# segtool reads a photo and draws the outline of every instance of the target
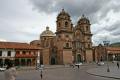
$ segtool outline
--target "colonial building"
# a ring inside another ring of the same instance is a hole
[[[9,60],[13,61],[17,67],[18,65],[21,66],[33,66],[37,65],[37,58],[39,53],[40,55],[40,52],[41,48],[35,46],[25,43],[11,42],[0,42],[0,66],[2,66],[6,65]]]
[[[116,47],[104,46],[102,44],[98,44],[100,45],[93,47],[93,61],[99,62],[100,61],[107,61],[105,60],[111,61],[115,61],[113,60],[118,61],[120,61],[120,47]]]
[[[88,18],[86,18],[83,14],[77,22],[77,25],[73,26],[73,24],[70,16],[63,8],[62,11],[58,14],[56,22],[56,32],[54,33],[48,29],[50,28],[48,27],[46,27],[46,30],[42,32],[40,36],[40,40],[35,40],[31,42],[32,45],[36,45],[43,48],[41,53],[40,56],[40,60],[41,64],[69,64],[77,62],[89,62],[93,61],[92,52],[92,43],[91,38],[92,36],[90,28],[90,22]]]

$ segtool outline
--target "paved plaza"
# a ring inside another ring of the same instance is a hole
[[[67,66],[59,66],[61,67],[57,66],[58,67],[54,66],[50,66],[46,67],[43,71],[43,78],[42,80],[116,80],[118,79],[110,78],[102,77],[89,74],[88,73],[87,71],[90,70],[97,68],[101,68],[101,66],[94,65],[92,64],[87,64],[89,65],[84,65],[80,66],[79,70],[77,67],[74,67],[74,68]],[[22,70],[18,71],[18,74],[16,80],[41,80],[40,76],[40,71],[32,69],[30,70]],[[0,80],[4,80],[4,72],[0,72]]]

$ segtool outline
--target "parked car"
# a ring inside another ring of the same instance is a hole
[[[5,71],[7,69],[4,67],[0,67],[0,71]]]
[[[104,65],[104,62],[98,62],[97,64],[100,66]]]
[[[81,63],[76,63],[75,66],[79,66],[83,64]]]

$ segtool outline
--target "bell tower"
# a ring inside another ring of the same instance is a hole
[[[91,41],[92,36],[90,26],[91,25],[89,19],[83,15],[82,16],[79,20],[77,24],[78,26],[81,30],[83,34],[82,41],[83,45],[85,49],[85,57],[86,55],[85,60],[86,62],[90,62],[93,61],[92,57],[93,59],[92,54],[92,39]]]
[[[72,46],[73,32],[73,26],[71,21],[70,16],[63,8],[60,13],[59,13],[57,17],[56,24],[57,28],[56,33],[57,46],[59,51],[58,50],[59,54],[59,63],[62,64],[69,62],[65,60],[64,57],[65,53],[67,56],[67,52],[65,52],[66,50],[69,51],[70,54],[72,54]]]
[[[78,25],[81,29],[83,33],[83,37],[84,35],[82,42],[83,40],[85,48],[89,48],[87,49],[92,48],[92,39],[91,41],[92,36],[90,26],[91,25],[89,19],[87,18],[83,15],[82,16],[78,22]]]

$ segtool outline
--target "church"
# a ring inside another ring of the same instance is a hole
[[[90,26],[91,26],[89,19],[83,15],[80,18],[77,22],[78,23],[74,26],[71,20],[71,17],[63,8],[59,13],[56,19],[56,32],[54,33],[50,30],[48,26],[47,25],[46,30],[41,33],[40,36],[39,40],[34,40],[29,43],[32,45],[37,45],[37,46],[42,48],[42,50],[40,52],[40,64],[52,65],[57,64],[69,64],[81,62],[91,62],[93,61],[92,48],[92,42],[91,38],[92,38],[91,30]]]

